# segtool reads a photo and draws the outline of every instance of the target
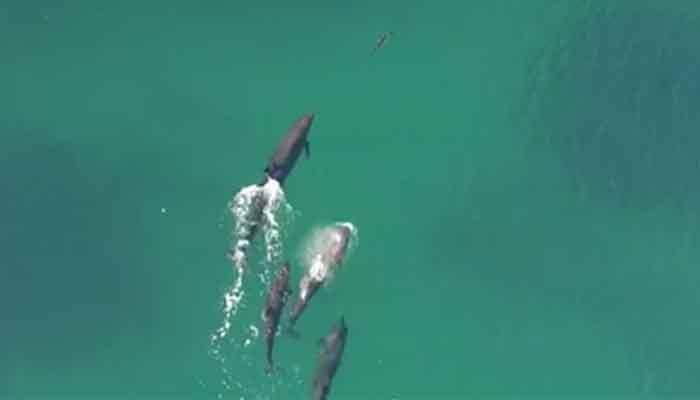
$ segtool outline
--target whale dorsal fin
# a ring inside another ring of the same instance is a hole
[[[306,158],[309,159],[310,157],[310,143],[307,139],[305,142],[305,150]]]

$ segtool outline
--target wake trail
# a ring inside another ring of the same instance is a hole
[[[243,299],[245,293],[243,280],[248,270],[248,256],[251,244],[256,234],[261,230],[265,244],[265,262],[259,276],[261,281],[265,284],[269,281],[270,269],[275,267],[283,257],[283,230],[290,224],[294,209],[286,200],[284,192],[278,182],[273,179],[268,179],[264,185],[252,185],[242,188],[229,203],[228,208],[234,220],[234,227],[232,233],[232,243],[228,253],[236,277],[234,283],[224,295],[224,321],[216,333],[219,339],[223,339],[228,333],[231,327],[231,319],[237,314],[239,305]]]
[[[244,298],[247,291],[245,277],[250,269],[249,256],[252,244],[256,235],[261,234],[263,237],[265,258],[260,262],[261,268],[256,271],[263,287],[267,286],[272,271],[282,261],[284,232],[291,225],[295,213],[293,208],[286,200],[285,194],[279,183],[273,179],[268,179],[264,185],[252,185],[241,188],[227,204],[234,223],[231,233],[232,240],[227,253],[235,276],[233,283],[223,295],[222,308],[223,317],[220,325],[210,337],[210,354],[220,365],[224,379],[220,382],[226,391],[241,389],[241,382],[236,382],[229,368],[226,367],[227,360],[222,349],[225,344],[234,344],[240,351],[246,348],[259,338],[258,328],[253,324],[247,327],[241,326],[242,331],[238,338],[232,337],[231,333],[234,328],[234,321],[241,308],[245,308]]]

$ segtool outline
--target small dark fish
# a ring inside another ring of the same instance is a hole
[[[291,291],[289,287],[290,264],[286,261],[281,267],[276,276],[269,289],[263,314],[263,320],[265,324],[265,338],[267,347],[266,360],[267,362],[266,371],[269,375],[273,370],[273,360],[272,356],[275,337],[277,332],[281,314]]]
[[[383,47],[389,38],[390,37],[394,35],[394,32],[387,32],[383,33],[379,36],[371,53],[371,55],[374,55],[374,53]]]
[[[313,377],[312,400],[326,400],[330,392],[331,384],[341,362],[348,334],[348,328],[342,315],[339,320],[334,324],[329,334],[319,340],[320,350],[317,367]]]

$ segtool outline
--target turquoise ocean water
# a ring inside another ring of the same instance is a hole
[[[508,397],[699,397],[700,215],[700,120],[697,111],[700,100],[700,8],[695,1],[592,1],[296,2],[62,2],[6,0],[0,4],[0,251],[0,396],[6,398],[82,398],[307,399],[319,339],[342,314],[349,325],[348,344],[331,392],[331,399],[446,399]],[[263,341],[240,346],[250,324],[259,324],[263,287],[254,275],[246,282],[245,306],[234,318],[228,342],[222,343],[223,364],[212,356],[211,334],[222,324],[222,298],[236,276],[225,256],[233,222],[226,205],[241,187],[258,182],[268,157],[292,121],[307,111],[317,113],[310,135],[311,159],[300,159],[284,190],[297,215],[285,231],[284,250],[295,266],[305,237],[315,226],[350,220],[359,230],[359,244],[330,286],[317,295],[301,322],[302,338],[279,337],[275,354],[285,372],[271,379],[263,374]],[[378,53],[369,54],[382,31],[397,32]]]

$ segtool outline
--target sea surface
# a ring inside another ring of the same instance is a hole
[[[0,13],[0,397],[10,399],[308,399],[320,339],[342,314],[350,330],[342,364],[333,382],[330,399],[673,398],[700,396],[700,178],[700,3],[693,1],[534,0],[293,2],[180,1],[65,1],[3,0]],[[282,371],[271,377],[264,374],[264,342],[258,333],[265,286],[258,275],[266,269],[260,237],[251,251],[250,273],[243,282],[245,293],[224,339],[211,340],[224,322],[225,295],[238,275],[227,257],[235,222],[227,206],[239,189],[260,181],[269,156],[294,119],[313,111],[309,158],[301,156],[283,191],[295,217],[282,226],[284,255],[292,264],[293,288],[297,294],[305,243],[313,230],[340,221],[350,222],[359,230],[355,249],[329,285],[315,296],[299,325],[301,338],[278,337],[274,354]],[[371,56],[379,34],[396,32]]]

